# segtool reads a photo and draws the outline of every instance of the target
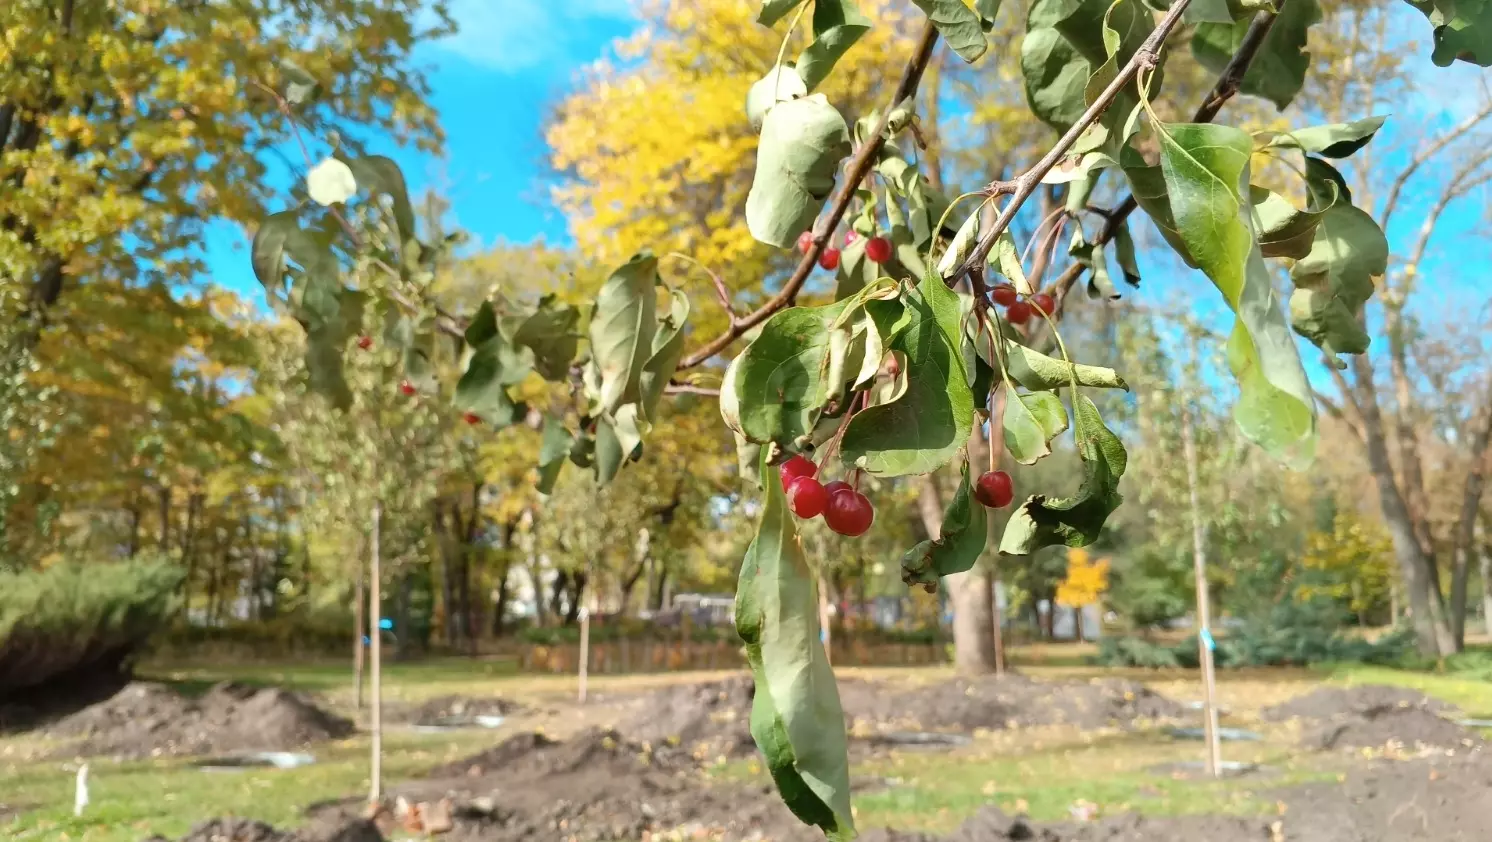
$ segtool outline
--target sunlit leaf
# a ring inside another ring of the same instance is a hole
[[[901,561],[903,581],[907,584],[920,584],[930,589],[935,587],[941,577],[964,572],[972,568],[986,547],[988,540],[988,511],[972,496],[970,467],[966,462],[962,467],[961,482],[944,514],[939,537],[935,540],[926,540],[918,544],[904,554]]]
[[[1033,495],[1012,514],[1001,539],[1000,552],[1009,555],[1027,555],[1044,547],[1058,545],[1081,547],[1091,544],[1097,539],[1108,516],[1118,507],[1123,498],[1118,492],[1118,484],[1127,466],[1127,454],[1121,442],[1105,425],[1095,405],[1086,396],[1079,394],[1074,399],[1075,439],[1084,474],[1078,493],[1072,498],[1049,498],[1044,495]]]
[[[821,94],[778,104],[767,113],[762,130],[755,174],[746,204],[746,216],[750,231],[757,240],[783,248],[792,246],[800,234],[810,228],[825,201],[833,191],[838,163],[850,150],[849,130],[841,115]]]

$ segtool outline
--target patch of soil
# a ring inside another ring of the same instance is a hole
[[[1382,748],[1392,742],[1406,749],[1456,749],[1479,748],[1485,743],[1477,732],[1421,708],[1413,707],[1379,707],[1330,723],[1304,735],[1306,744],[1322,750],[1345,748]]]
[[[1261,711],[1261,717],[1267,721],[1283,721],[1293,719],[1327,719],[1366,714],[1383,709],[1400,708],[1414,708],[1434,714],[1445,715],[1456,713],[1456,708],[1412,689],[1380,685],[1361,685],[1349,687],[1322,687]]]
[[[384,837],[372,822],[358,818],[342,818],[332,821],[317,821],[297,832],[280,831],[262,822],[233,818],[219,818],[202,822],[180,838],[177,842],[384,842]],[[163,837],[156,836],[145,842],[170,842]]]
[[[714,682],[675,685],[660,690],[641,702],[639,712],[618,727],[631,738],[651,746],[678,745],[702,757],[749,755],[756,750],[748,728],[755,683],[748,674]]]
[[[126,758],[166,755],[199,755],[254,750],[287,750],[318,741],[346,736],[353,731],[351,722],[323,711],[301,695],[277,688],[255,688],[229,682],[214,686],[198,700],[185,697],[165,685],[135,681],[111,698],[57,721],[43,735],[71,742],[54,754],[58,756],[114,756]]]
[[[973,731],[1067,724],[1086,730],[1108,727],[1131,727],[1143,721],[1178,719],[1186,715],[1186,708],[1136,682],[1117,679],[1086,681],[1041,681],[1009,673],[999,677],[961,678],[897,692],[875,682],[841,681],[840,690],[846,716],[855,728],[877,730]]]
[[[443,719],[485,716],[510,716],[527,711],[526,707],[516,702],[499,697],[475,698],[456,695],[448,695],[431,699],[398,712],[389,720],[417,724],[428,723]]]

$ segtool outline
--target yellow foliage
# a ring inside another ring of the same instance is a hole
[[[1394,576],[1394,566],[1391,540],[1379,524],[1363,520],[1354,512],[1338,512],[1329,531],[1314,530],[1307,535],[1301,564],[1307,569],[1329,574],[1329,580],[1326,584],[1314,583],[1301,586],[1299,593],[1302,598],[1321,596],[1348,600],[1352,611],[1360,613],[1380,604],[1387,598]]]
[[[1110,560],[1106,558],[1092,559],[1086,550],[1075,548],[1068,551],[1067,575],[1057,588],[1055,599],[1059,605],[1080,608],[1097,602],[1101,594],[1107,589]]]

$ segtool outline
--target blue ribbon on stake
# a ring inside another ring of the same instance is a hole
[[[1209,628],[1203,628],[1200,633],[1200,637],[1203,643],[1209,652],[1215,652],[1215,642]]]

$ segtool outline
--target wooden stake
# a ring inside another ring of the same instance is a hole
[[[590,611],[583,606],[580,611],[580,636],[578,680],[578,700],[582,705],[587,701],[590,622]]]
[[[1184,455],[1187,467],[1193,538],[1199,656],[1203,674],[1204,694],[1204,734],[1207,745],[1206,771],[1212,778],[1220,777],[1221,756],[1219,740],[1213,653],[1214,643],[1211,633],[1208,584],[1206,574],[1205,527],[1200,513],[1198,468],[1190,408],[1184,408],[1182,416]]]
[[[370,803],[377,804],[381,799],[381,741],[382,733],[381,710],[381,579],[380,543],[381,502],[376,500],[373,505],[371,523],[371,567],[369,604],[370,632],[371,734]]]

